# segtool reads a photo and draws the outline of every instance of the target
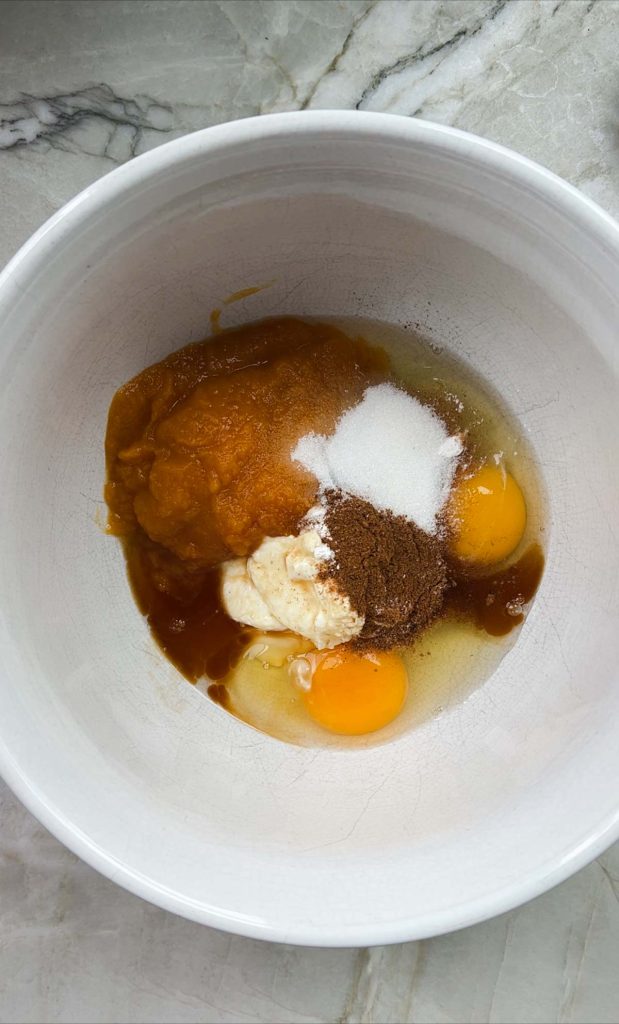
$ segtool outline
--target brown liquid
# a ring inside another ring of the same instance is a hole
[[[165,578],[166,590],[161,590],[161,559],[167,556],[157,546],[139,542],[132,538],[124,545],[130,582],[140,611],[145,615],[154,638],[164,653],[187,679],[194,682],[205,676],[213,681],[223,679],[235,665],[247,643],[249,632],[246,628],[229,618],[222,606],[220,595],[220,574],[218,569],[204,571],[189,584],[182,579],[171,594],[169,586],[169,578]],[[218,694],[218,700],[225,706],[223,694]]]
[[[538,587],[544,569],[544,557],[539,544],[532,544],[517,562],[497,572],[481,577],[475,577],[463,574],[461,568],[455,568],[456,584],[447,594],[446,611],[454,612],[460,617],[472,620],[476,626],[493,636],[504,636],[524,620],[523,606],[531,601]]]
[[[216,683],[209,686],[207,690],[208,695],[214,702],[219,704],[226,709],[230,709],[230,696],[225,684],[220,683]]]

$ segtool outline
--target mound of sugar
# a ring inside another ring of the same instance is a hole
[[[291,457],[315,475],[323,489],[335,488],[369,501],[378,509],[387,510],[411,520],[428,533],[435,534],[437,527],[437,517],[449,494],[458,457],[462,449],[460,438],[448,434],[445,424],[430,408],[391,384],[381,384],[367,389],[360,403],[345,413],[337,423],[334,434],[328,437],[311,433],[300,438]]]

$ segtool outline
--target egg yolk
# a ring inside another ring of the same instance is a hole
[[[381,729],[395,718],[402,709],[407,693],[408,683],[406,671],[402,659],[393,653],[377,652],[355,653],[346,649],[319,653],[311,658],[313,670],[310,687],[303,695],[309,715],[326,730],[343,735],[360,735]]]
[[[485,465],[471,476],[460,480],[452,493],[448,508],[448,518],[452,533],[450,547],[452,554],[462,561],[484,565],[491,565],[500,562],[514,551],[522,538],[526,523],[526,507],[522,491],[512,476],[500,466]]]

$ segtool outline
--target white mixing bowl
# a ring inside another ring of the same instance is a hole
[[[601,210],[552,174],[493,144],[441,126],[377,113],[314,112],[276,115],[219,126],[172,142],[111,173],[73,200],[29,241],[0,278],[0,435],[5,439],[2,457],[0,769],[21,800],[61,841],[110,878],[151,901],[195,920],[246,935],[319,945],[371,944],[418,938],[466,925],[512,907],[550,887],[599,853],[619,833],[619,687],[617,679],[617,357],[619,227]],[[224,325],[279,314],[369,317],[399,324],[412,322],[479,370],[513,408],[537,453],[548,493],[547,567],[537,599],[515,646],[485,685],[392,743],[360,751],[300,749],[257,733],[204,698],[159,654],[129,592],[120,547],[102,532],[103,441],[109,400],[122,381],[184,343],[208,335],[208,314],[229,292],[268,281],[273,286],[226,310]]]

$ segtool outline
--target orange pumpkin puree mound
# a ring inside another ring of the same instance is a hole
[[[250,325],[186,347],[143,371],[117,391],[110,408],[106,438],[107,481],[105,490],[111,531],[126,538],[141,532],[189,566],[204,570],[234,555],[248,555],[266,536],[291,534],[316,497],[316,478],[291,461],[290,452],[298,438],[309,431],[331,433],[340,414],[359,400],[366,387],[387,377],[387,357],[361,340],[348,337],[333,326],[287,318]]]

